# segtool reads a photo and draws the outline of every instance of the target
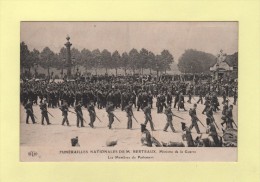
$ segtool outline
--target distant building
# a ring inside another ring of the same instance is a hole
[[[217,62],[211,67],[210,68],[210,72],[211,72],[213,77],[215,80],[229,78],[237,78],[238,74],[237,59],[237,53],[236,53],[233,55],[229,56],[224,53],[223,54],[223,50],[220,50],[220,52],[217,56]],[[234,59],[234,55],[236,60],[234,61],[230,59]]]

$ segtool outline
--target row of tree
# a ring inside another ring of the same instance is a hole
[[[117,69],[124,69],[125,74],[129,68],[135,73],[136,70],[141,70],[142,74],[144,69],[149,69],[151,74],[151,70],[167,72],[165,71],[171,69],[170,65],[173,63],[174,59],[172,54],[167,50],[163,50],[160,54],[156,55],[154,53],[143,48],[139,51],[135,49],[133,49],[128,52],[123,52],[121,55],[117,50],[111,53],[106,49],[101,51],[98,49],[91,51],[87,49],[84,49],[80,51],[75,48],[71,48],[72,61],[72,65],[83,66],[87,69],[94,69],[105,68],[107,74],[109,69],[115,69],[117,75]],[[53,52],[49,47],[45,47],[41,52],[35,49],[31,51],[29,50],[27,45],[22,41],[20,44],[20,59],[21,67],[30,70],[34,67],[38,65],[49,69],[51,67],[59,69],[65,69],[66,65],[66,48],[64,47],[60,49],[59,53]]]

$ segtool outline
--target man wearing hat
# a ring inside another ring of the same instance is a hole
[[[43,126],[44,124],[44,118],[46,120],[47,124],[48,125],[52,124],[49,122],[48,112],[47,110],[47,106],[46,102],[48,101],[44,100],[43,103],[41,103],[39,107],[40,107],[42,116],[41,123]]]
[[[132,107],[133,103],[131,100],[128,105],[125,107],[125,112],[126,110],[128,120],[127,125],[127,129],[132,129],[132,120],[133,112]]]
[[[93,128],[94,128],[94,123],[96,118],[96,114],[93,101],[91,99],[90,103],[87,108],[89,113],[90,119],[90,121],[89,126]]]
[[[225,123],[226,125],[226,118],[227,120],[226,115],[228,108],[228,101],[227,99],[223,106],[222,115],[221,119],[224,121],[221,123],[222,127]]]
[[[152,131],[155,131],[154,126],[152,119],[151,112],[151,106],[149,102],[148,106],[144,107],[143,110],[143,111],[145,115],[145,124],[144,122],[145,126],[148,122],[149,121],[151,128]]]
[[[186,123],[182,122],[181,122],[183,133],[182,137],[184,141],[185,139],[187,142],[188,147],[195,147],[193,137],[192,137],[190,129],[186,126]]]
[[[197,103],[196,105],[195,103],[193,108],[190,108],[189,113],[189,114],[191,117],[192,123],[190,127],[189,126],[190,131],[194,126],[198,134],[201,134],[197,123],[198,117],[197,119],[196,113]]]
[[[112,127],[112,125],[114,121],[114,113],[113,115],[114,108],[113,103],[111,103],[109,102],[106,108],[106,111],[108,114],[109,123],[108,126],[110,130]]]
[[[171,109],[171,107],[172,106],[168,105],[165,110],[165,112],[164,112],[167,117],[167,122],[165,126],[163,131],[167,132],[168,127],[170,126],[170,127],[173,133],[174,131],[175,133],[175,130],[173,126],[172,119],[173,121],[173,113]]]
[[[67,126],[69,126],[68,115],[68,106],[66,100],[63,100],[63,103],[61,107],[60,106],[60,110],[62,111],[62,113],[63,118],[62,125],[64,125],[66,121]]]
[[[84,127],[83,120],[83,114],[81,106],[82,108],[82,102],[80,101],[75,107],[74,109],[76,113],[77,119],[77,127]]]
[[[180,108],[185,110],[183,111],[186,111],[184,104],[184,97],[182,93],[182,91],[179,96],[178,103],[178,112]]]
[[[142,144],[148,146],[148,147],[152,147],[152,143],[151,136],[150,132],[146,129],[146,125],[145,124],[141,124],[141,128],[142,136],[141,140]]]
[[[29,117],[30,117],[34,125],[36,123],[35,120],[33,112],[33,108],[32,107],[33,103],[32,100],[29,100],[27,104],[25,106],[27,116],[26,117],[26,124],[29,124]]]

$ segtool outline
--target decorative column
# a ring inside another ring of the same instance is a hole
[[[66,36],[67,41],[64,45],[66,46],[67,53],[66,55],[66,59],[67,73],[68,78],[72,77],[71,76],[71,66],[72,68],[71,56],[70,47],[73,45],[69,42],[70,38],[68,35],[67,38]]]

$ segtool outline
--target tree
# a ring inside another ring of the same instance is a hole
[[[143,75],[143,69],[147,67],[148,59],[149,59],[148,54],[149,54],[148,51],[149,50],[147,50],[143,48],[142,48],[140,52],[140,56],[139,60],[138,64],[139,62],[138,66],[141,68],[141,72]]]
[[[170,65],[173,63],[174,59],[171,53],[167,50],[163,50],[161,53],[161,69],[165,71],[165,75],[166,74],[166,70],[171,70]]]
[[[145,67],[149,68],[150,72],[151,75],[151,70],[154,69],[155,69],[156,65],[155,66],[156,61],[155,63],[156,59],[155,61],[155,56],[153,52],[149,51],[148,55],[148,59],[147,66]]]
[[[23,42],[21,42],[20,45],[20,64],[21,68],[28,68],[30,72],[30,67],[31,69],[32,64],[29,59],[29,56],[30,52],[27,45]]]
[[[209,72],[210,67],[214,65],[216,62],[216,58],[214,55],[204,52],[191,49],[187,49],[189,50],[185,50],[185,51],[179,59],[178,66],[178,67],[181,72],[188,73],[194,73]]]
[[[50,75],[50,74],[49,70],[52,65],[52,64],[54,60],[54,52],[50,50],[50,48],[49,47],[45,47],[40,54],[40,60],[41,64],[43,67],[47,67],[48,69],[48,75]]]
[[[116,50],[117,51],[113,52],[112,57],[112,66],[113,64],[115,71],[116,69],[116,74],[117,76],[117,71],[120,66],[121,61],[121,57],[118,51]]]
[[[101,63],[102,67],[104,67],[106,71],[106,75],[108,72],[108,68],[111,68],[112,66],[112,61],[111,63],[112,59],[111,54],[107,49],[104,49],[101,53]]]
[[[36,70],[36,69],[38,66],[40,59],[40,52],[38,50],[34,49],[32,50],[34,51],[30,52],[30,56],[31,60],[33,63],[35,70],[35,75],[37,71]]]
[[[135,70],[137,66],[137,62],[139,59],[139,54],[137,50],[133,48],[129,53],[129,64],[133,71],[133,74],[135,74]]]
[[[81,60],[82,64],[85,68],[86,70],[91,69],[92,69],[92,68],[94,65],[92,61],[92,52],[89,50],[84,48],[81,52]]]
[[[95,66],[96,74],[97,76],[97,70],[99,66],[100,68],[101,58],[101,54],[99,49],[96,49],[92,51],[92,54],[91,59]]]
[[[127,52],[124,52],[122,55],[122,65],[121,65],[124,70],[126,76],[126,71],[129,65],[129,56]]]

